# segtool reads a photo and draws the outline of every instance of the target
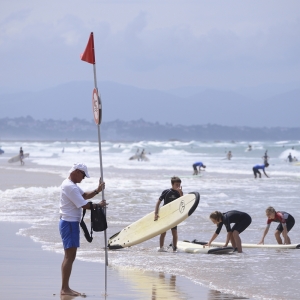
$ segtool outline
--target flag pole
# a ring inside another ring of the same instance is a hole
[[[84,52],[81,56],[81,60],[85,61],[89,63],[93,64],[94,83],[93,100],[92,98],[93,105],[93,109],[94,119],[98,129],[98,143],[99,151],[100,169],[101,179],[103,183],[104,181],[102,159],[101,140],[100,127],[102,116],[102,105],[100,96],[98,91],[96,73],[95,51],[94,46],[94,41],[93,32],[91,32],[90,37],[88,43]],[[105,299],[107,295],[107,271],[108,261],[107,238],[107,233],[105,229],[104,234],[105,256]],[[106,199],[105,198],[104,193],[104,188],[102,191],[102,200]],[[106,207],[103,208],[106,217]]]
[[[99,119],[99,123],[97,124],[98,134],[98,143],[99,151],[100,169],[100,173],[102,181],[104,182],[103,168],[102,159],[101,139],[100,125],[101,121],[101,116]],[[107,242],[107,233],[105,229],[104,233],[104,237],[105,255],[105,296],[107,293],[107,271],[108,261]],[[94,63],[93,65],[94,79],[94,85],[98,93],[98,99],[99,109],[102,113],[102,108],[101,99],[98,91],[96,73],[96,67]],[[104,189],[102,189],[102,200],[106,199],[105,198],[104,193]],[[106,207],[104,207],[104,213],[106,216]]]

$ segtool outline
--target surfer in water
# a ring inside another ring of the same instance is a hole
[[[20,147],[20,149],[19,153],[21,165],[24,165],[24,159],[23,161],[24,157],[24,153],[22,147]]]
[[[265,168],[269,166],[269,165],[270,164],[266,163],[262,165],[255,165],[253,168],[254,177],[256,180],[257,176],[258,173],[259,177],[260,178],[261,178],[261,174],[259,170],[259,169],[263,170],[263,171],[265,175],[265,176],[269,178],[270,177],[266,174],[265,169]]]
[[[231,160],[232,156],[232,152],[230,151],[228,151],[227,155],[226,155],[228,160]]]
[[[293,162],[293,158],[290,152],[287,158],[289,162]]]
[[[193,164],[193,168],[194,172],[193,175],[198,175],[200,172],[202,167],[204,169],[207,167],[201,162],[196,162]],[[199,172],[197,168],[197,166],[199,168]]]
[[[268,161],[269,157],[267,153],[268,152],[266,149],[264,156],[261,158],[264,160],[264,164],[268,163]]]
[[[216,211],[210,214],[210,218],[213,223],[217,225],[217,229],[210,240],[206,246],[210,246],[212,242],[216,239],[220,232],[224,223],[227,231],[227,238],[224,247],[228,246],[229,240],[231,243],[233,248],[240,253],[242,253],[242,243],[239,235],[250,225],[252,221],[251,217],[247,213],[234,210],[223,213]],[[230,226],[231,223],[235,223],[233,227]]]
[[[286,212],[282,211],[280,211],[276,212],[274,208],[270,206],[266,210],[266,215],[268,219],[267,222],[267,227],[265,228],[263,236],[259,244],[264,244],[264,239],[268,232],[270,227],[271,222],[275,222],[280,223],[277,227],[276,231],[275,232],[275,237],[277,241],[278,244],[287,244],[291,244],[291,241],[288,235],[288,233],[293,227],[295,223],[295,221],[292,215]],[[284,243],[283,243],[281,237],[280,238],[281,233],[284,239]]]
[[[175,200],[183,195],[181,184],[181,179],[175,176],[171,178],[171,188],[163,191],[156,204],[155,209],[154,221],[157,221],[159,217],[159,208],[162,201],[164,201],[164,202],[163,206]],[[173,238],[172,247],[173,247],[173,251],[176,252],[177,248],[178,235],[177,230],[177,226],[176,226],[171,229],[171,230]],[[160,235],[160,247],[158,251],[161,252],[165,252],[164,246],[164,242],[166,234],[166,232],[165,232]]]

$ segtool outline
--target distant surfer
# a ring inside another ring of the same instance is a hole
[[[220,232],[224,223],[227,231],[227,237],[225,242],[224,247],[228,246],[229,240],[231,243],[233,248],[240,253],[242,253],[242,243],[239,234],[243,232],[251,223],[252,221],[251,217],[247,213],[234,210],[223,213],[216,211],[210,214],[210,218],[213,223],[217,225],[217,229],[208,243],[207,246],[210,246],[212,242],[216,239]],[[231,223],[235,223],[233,227],[230,226]]]
[[[4,153],[4,152],[0,147],[0,155]]]
[[[254,178],[257,178],[257,173],[259,176],[259,178],[261,178],[261,174],[259,170],[262,169],[265,175],[265,176],[269,178],[270,177],[266,174],[265,169],[265,168],[269,166],[269,165],[270,164],[266,163],[262,165],[255,165],[253,168]]]
[[[292,215],[286,212],[282,211],[278,211],[276,212],[274,208],[270,206],[266,210],[266,215],[268,219],[267,222],[267,227],[265,228],[263,236],[259,244],[264,244],[264,239],[268,232],[270,227],[271,222],[275,222],[280,223],[277,227],[276,231],[275,232],[275,237],[277,241],[278,244],[287,244],[291,244],[291,241],[288,235],[288,233],[293,227],[295,223],[295,221]],[[280,238],[281,233],[284,239],[284,243],[283,243],[281,237]]]
[[[293,158],[290,152],[287,158],[289,162],[293,162]]]
[[[298,162],[298,160],[296,156],[293,157],[293,162]]]
[[[231,160],[232,156],[232,152],[230,151],[228,151],[227,155],[226,155],[228,160]]]
[[[198,173],[201,172],[201,168],[205,169],[207,167],[201,162],[196,162],[193,164],[193,169],[194,171],[193,175],[198,175]],[[199,169],[199,170],[198,172],[197,166]]]
[[[136,159],[140,160],[139,157],[140,159],[139,149],[140,148],[138,148],[134,156],[130,157],[129,160],[133,160]]]
[[[249,144],[248,147],[247,151],[252,151],[252,145]]]
[[[264,164],[268,163],[269,157],[267,153],[268,152],[266,149],[264,156],[262,157],[264,161]]]
[[[143,149],[139,157],[139,160],[143,161],[145,156],[145,150]]]
[[[171,178],[171,185],[172,187],[163,191],[156,204],[155,209],[154,221],[157,221],[159,217],[159,208],[162,201],[164,201],[164,202],[163,206],[175,200],[183,195],[181,184],[181,179],[175,176]],[[174,253],[177,249],[177,243],[178,239],[177,226],[176,226],[171,229],[173,239],[172,245]],[[160,235],[160,240],[159,244],[160,244],[159,252],[165,252],[164,246],[164,242],[166,234],[166,232],[165,232]]]
[[[21,165],[24,165],[24,159],[23,161],[24,157],[24,153],[22,147],[20,147],[20,149],[19,153]]]

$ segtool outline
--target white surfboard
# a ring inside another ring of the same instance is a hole
[[[259,244],[246,244],[242,243],[242,247],[245,248],[260,248],[279,249],[300,249],[300,244],[281,245],[277,244],[263,244],[265,245]],[[224,243],[220,242],[213,242],[212,241],[211,246],[220,247],[224,245]],[[196,240],[193,241],[203,245],[207,244],[207,242],[199,242]],[[231,246],[230,242],[227,246]]]
[[[8,160],[9,163],[12,163],[20,161],[20,155],[17,155],[13,157]],[[28,156],[29,158],[29,153],[25,153],[23,156],[23,159],[27,158]]]
[[[157,221],[154,221],[154,212],[152,212],[113,235],[108,241],[108,247],[111,249],[118,249],[132,246],[138,244],[154,237],[178,225],[192,214],[198,206],[200,199],[200,193],[194,192],[185,195],[160,208],[159,213],[159,217]]]
[[[210,247],[199,244],[193,242],[185,241],[179,241],[178,240],[177,245],[178,250],[183,251],[189,253],[193,253],[212,254],[226,254],[233,253],[234,249],[233,247]]]

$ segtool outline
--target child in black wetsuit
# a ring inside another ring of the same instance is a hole
[[[172,177],[171,180],[171,185],[172,185],[171,189],[164,190],[158,200],[155,207],[155,212],[154,221],[158,220],[159,216],[159,207],[162,201],[164,201],[164,205],[165,205],[173,201],[182,196],[183,196],[183,194],[181,186],[181,179],[178,177]],[[177,230],[177,226],[171,229],[173,238],[173,251],[175,252],[177,248],[177,243],[178,237]],[[166,232],[165,232],[160,235],[160,247],[158,251],[160,252],[164,252],[164,242],[166,234]]]
[[[217,225],[217,229],[207,245],[210,246],[214,239],[217,237],[221,230],[223,225],[225,225],[227,232],[227,238],[224,247],[228,247],[227,246],[230,240],[232,245],[240,254],[242,251],[242,244],[239,235],[242,232],[251,224],[252,220],[250,216],[247,213],[234,210],[233,211],[229,211],[225,213],[222,213],[218,211],[211,213],[210,218],[213,223]],[[236,223],[231,229],[230,223]]]

